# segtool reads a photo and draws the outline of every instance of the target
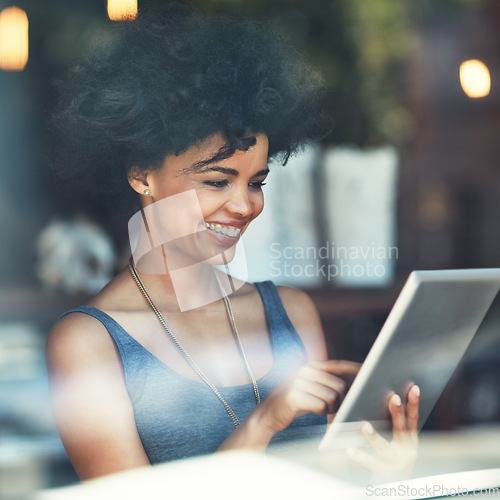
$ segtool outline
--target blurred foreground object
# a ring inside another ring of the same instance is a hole
[[[250,452],[232,451],[208,456],[124,472],[85,482],[80,486],[73,486],[40,493],[34,496],[34,500],[85,499],[93,498],[94,500],[119,498],[123,500],[142,498],[150,500],[170,498],[211,499],[233,499],[236,491],[238,500],[254,500],[259,491],[265,498],[282,498],[302,500],[306,498],[326,498],[334,491],[337,498],[347,500],[359,498],[359,489],[345,482],[288,461]],[[251,478],[256,478],[258,482],[251,484]],[[221,483],[221,471],[225,477]]]
[[[112,499],[119,498],[123,500],[142,498],[149,500],[172,498],[204,498],[233,499],[235,490],[239,500],[253,500],[259,491],[264,498],[282,498],[302,500],[306,498],[336,498],[344,500],[386,497],[408,499],[443,497],[469,496],[486,496],[499,499],[498,476],[500,469],[496,468],[426,476],[399,482],[376,485],[367,482],[358,485],[285,459],[248,452],[233,451],[119,473],[68,487],[38,492],[28,498],[35,500],[45,500]],[[258,482],[252,487],[241,487],[249,484],[250,478],[258,478]],[[220,471],[224,471],[224,482],[220,481]]]
[[[73,221],[53,221],[40,234],[37,241],[37,254],[38,258],[37,275],[44,287],[69,293],[83,292],[92,294],[96,293],[112,278],[115,265],[115,254],[111,240],[100,227],[88,221],[82,219]]]

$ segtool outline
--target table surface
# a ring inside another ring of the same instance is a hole
[[[490,425],[488,426],[469,427],[461,430],[440,432],[434,431],[427,431],[420,434],[418,458],[412,475],[414,479],[446,474],[457,474],[488,469],[498,469],[498,487],[500,487],[500,425]],[[370,483],[370,475],[359,466],[347,458],[343,450],[318,453],[317,448],[318,443],[302,442],[280,447],[273,452],[277,457],[290,459],[305,466],[321,471],[333,477],[360,485]],[[489,495],[489,499],[498,497]]]

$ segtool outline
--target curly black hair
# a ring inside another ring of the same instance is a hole
[[[76,67],[61,85],[59,102],[50,121],[59,133],[57,169],[64,177],[76,177],[96,191],[119,194],[121,198],[134,195],[127,182],[127,173],[131,168],[148,169],[159,168],[167,155],[180,154],[191,146],[216,133],[222,133],[227,143],[210,162],[230,157],[237,150],[245,150],[254,144],[256,133],[265,133],[269,139],[271,157],[281,154],[283,164],[306,140],[324,135],[326,121],[321,111],[322,81],[318,74],[309,68],[285,42],[271,30],[241,18],[207,18],[180,4],[170,4],[166,7],[139,14],[138,19],[117,24],[110,42],[104,43],[82,64]]]

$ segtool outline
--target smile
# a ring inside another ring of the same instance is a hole
[[[231,226],[227,226],[219,224],[215,224],[205,223],[206,228],[211,231],[231,237],[238,237],[240,233],[240,228],[236,228]]]

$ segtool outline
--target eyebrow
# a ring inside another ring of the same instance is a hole
[[[212,166],[201,171],[198,173],[204,173],[210,171],[215,171],[220,172],[224,174],[229,175],[236,177],[239,175],[239,171],[235,169],[218,166]],[[256,177],[268,174],[270,170],[267,168],[256,173],[253,177]]]

